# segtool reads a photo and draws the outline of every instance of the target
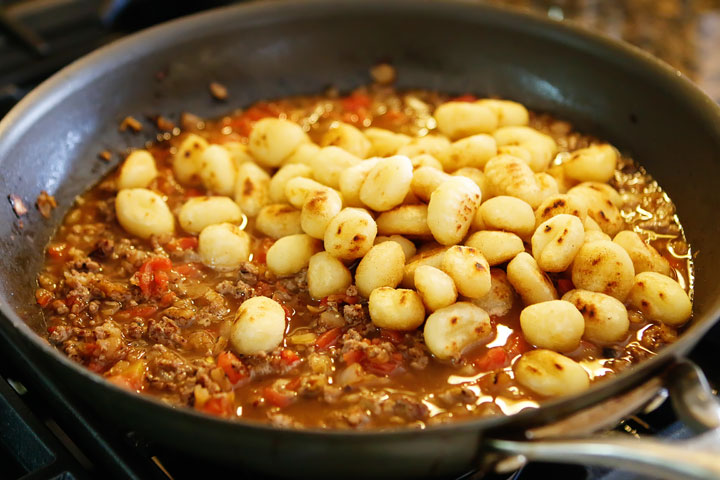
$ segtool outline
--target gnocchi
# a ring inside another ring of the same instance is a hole
[[[413,176],[412,164],[409,158],[399,155],[382,159],[368,172],[367,176],[363,182],[358,196],[363,203],[375,211],[387,211],[401,204],[410,191],[410,187]]]
[[[678,282],[667,276],[654,272],[643,272],[636,275],[627,299],[630,305],[641,311],[647,320],[659,321],[668,325],[680,325],[686,322],[691,316],[692,304],[688,295]]]
[[[468,246],[476,249],[487,261],[490,266],[493,266],[504,263],[512,259],[518,254],[525,251],[525,247],[521,238],[514,234],[509,232],[495,231],[478,231],[469,236],[465,243]]]
[[[200,154],[199,161],[200,165],[199,170],[199,174],[205,189],[221,195],[231,195],[234,191],[238,168],[232,158],[228,150],[219,145],[210,145]],[[241,165],[252,165],[252,162],[245,162]]]
[[[590,385],[590,380],[587,373],[580,364],[565,356],[549,350],[539,349],[524,353],[513,367],[515,376],[520,384],[538,394],[548,397],[577,394],[588,389]]]
[[[205,139],[195,134],[190,133],[182,142],[179,146],[173,160],[173,172],[178,181],[183,184],[191,184],[196,182],[201,167],[200,158],[202,153],[209,144]]]
[[[377,233],[377,226],[374,219],[366,210],[357,208],[345,208],[332,218],[325,230],[324,237],[324,246],[326,251],[336,257],[347,260],[363,257],[372,247]]]
[[[541,270],[532,256],[525,252],[521,252],[507,265],[507,276],[508,280],[515,290],[521,297],[525,305],[529,305],[558,299],[557,291],[554,286],[545,273]]]
[[[442,259],[441,269],[452,278],[460,294],[469,298],[480,298],[489,292],[491,285],[490,268],[486,259],[475,249],[471,247],[455,245],[449,248],[445,253]]]
[[[230,335],[230,342],[237,353],[248,355],[270,351],[277,347],[283,341],[286,323],[285,316],[285,311],[279,303],[267,297],[259,296],[248,299],[242,303],[237,311]]]
[[[157,176],[158,174],[154,158],[150,152],[146,150],[134,150],[124,161],[118,177],[118,190],[130,188],[144,188],[149,186]]]
[[[463,177],[452,177],[441,184],[431,195],[427,210],[427,224],[434,238],[443,245],[450,245],[459,243],[467,233],[481,199],[481,193],[479,187],[470,179]]]
[[[424,339],[428,348],[436,357],[443,359],[456,358],[460,356],[464,349],[474,344],[489,340],[492,336],[493,330],[489,315],[481,308],[471,303],[465,302],[459,302],[437,310],[427,317],[423,333]]]
[[[189,233],[199,233],[207,226],[220,223],[227,223],[238,224],[242,221],[243,213],[240,207],[228,197],[214,196],[201,196],[191,198],[182,206],[178,215],[178,220],[183,230]]]
[[[229,223],[219,223],[206,226],[201,232],[198,239],[198,252],[203,263],[212,268],[219,270],[231,270],[236,268],[249,259],[250,251],[250,236],[236,225]]]
[[[326,252],[318,252],[311,257],[308,263],[307,280],[309,292],[312,297],[316,299],[321,299],[332,294],[341,294],[349,287],[352,281],[352,277],[350,271],[340,260]]]
[[[398,286],[403,279],[405,262],[405,254],[400,244],[393,241],[388,241],[373,246],[364,256],[356,268],[355,277],[355,283],[359,292],[363,297],[368,298],[373,290],[380,287],[389,287],[394,288]]]
[[[584,226],[578,217],[566,214],[559,214],[539,225],[531,240],[533,255],[541,269],[547,272],[561,272],[566,270],[570,265],[583,244],[585,235]]]
[[[584,317],[578,310],[573,303],[562,300],[551,300],[530,305],[524,308],[520,315],[520,324],[524,335],[527,340],[538,347],[559,352],[570,352],[579,346],[585,327]]]
[[[613,297],[600,293],[577,289],[567,292],[561,299],[572,303],[584,317],[585,327],[583,338],[602,345],[620,341],[627,336],[629,329],[629,321],[627,311],[623,303]]]
[[[405,289],[396,289],[389,287],[380,287],[373,290],[369,297],[368,308],[371,320],[377,327],[403,331],[414,330],[424,322],[425,312],[420,296],[413,290]]]
[[[278,167],[302,144],[308,141],[307,136],[300,126],[288,120],[273,118],[262,118],[255,124],[248,138],[248,149],[253,158],[263,167]]]
[[[601,240],[583,244],[575,257],[571,271],[573,284],[578,288],[603,293],[614,297],[623,302],[633,285],[635,274],[632,262],[626,251],[616,243],[606,240]]]
[[[428,311],[433,312],[439,309],[453,304],[457,301],[458,293],[455,283],[449,275],[441,270],[430,265],[420,265],[415,269],[414,278],[414,285]]]
[[[264,206],[259,212],[255,220],[255,226],[258,231],[271,238],[278,239],[290,235],[302,233],[301,218],[301,211],[287,204],[273,204]]]
[[[175,220],[169,208],[161,196],[154,192],[143,188],[129,188],[119,191],[115,201],[115,209],[118,221],[127,232],[141,238],[148,238],[154,235],[170,234],[174,232]]]
[[[296,234],[283,237],[277,240],[268,250],[266,254],[266,263],[269,270],[276,275],[281,276],[286,276],[295,274],[307,267],[312,256],[322,250],[322,246],[320,241],[305,234]]]

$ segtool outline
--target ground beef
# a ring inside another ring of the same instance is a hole
[[[147,355],[148,367],[147,379],[150,385],[155,388],[162,391],[178,392],[183,388],[190,378],[194,378],[194,369],[183,358],[162,345],[154,345],[149,351]]]
[[[174,305],[161,312],[161,314],[173,320],[179,327],[184,328],[190,325],[195,317],[195,308],[191,301],[187,299],[183,299],[175,302]]]
[[[102,238],[96,242],[93,249],[89,255],[94,258],[101,259],[106,259],[112,257],[114,250],[114,240],[106,238]]]
[[[391,414],[403,418],[404,420],[411,421],[424,420],[429,414],[429,408],[419,400],[405,395],[387,399],[382,404],[382,408],[385,413]]]
[[[96,272],[100,271],[101,267],[99,263],[86,257],[84,258],[80,258],[67,263],[67,267],[72,270],[83,271]]]
[[[327,377],[324,375],[316,374],[314,375],[306,375],[301,377],[299,386],[297,391],[299,396],[306,398],[315,398],[324,394],[324,390],[328,385]]]
[[[149,341],[169,347],[180,347],[185,345],[187,341],[185,337],[183,337],[180,327],[170,318],[164,315],[160,320],[154,319],[149,320],[147,325],[147,337]]]
[[[216,292],[222,295],[228,295],[236,299],[247,299],[255,296],[255,289],[243,281],[239,280],[235,282],[226,280],[219,283],[215,288]]]
[[[366,311],[362,304],[355,304],[351,305],[345,305],[343,308],[343,315],[347,324],[353,325],[359,323],[364,323],[369,320],[369,316]]]
[[[238,275],[238,279],[250,285],[256,285],[260,271],[258,267],[254,264],[250,262],[243,262],[239,268]]]
[[[462,404],[473,404],[477,399],[477,395],[470,389],[465,386],[454,386],[435,396],[448,406],[452,406]]]

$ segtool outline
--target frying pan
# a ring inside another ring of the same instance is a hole
[[[321,0],[254,4],[220,9],[159,26],[105,47],[62,70],[31,93],[0,122],[0,188],[4,195],[16,194],[30,204],[42,189],[52,193],[61,205],[47,221],[34,210],[18,219],[8,204],[0,209],[0,301],[2,333],[31,356],[35,368],[46,369],[106,418],[170,446],[222,462],[235,462],[260,471],[282,476],[335,477],[411,477],[451,475],[502,457],[501,468],[513,468],[527,458],[561,458],[566,461],[605,462],[609,453],[634,468],[657,469],[683,476],[719,476],[717,461],[696,451],[670,463],[671,448],[660,445],[635,450],[612,439],[519,441],[523,439],[578,433],[577,424],[597,425],[582,416],[600,410],[605,420],[616,421],[669,385],[680,411],[700,431],[718,426],[717,406],[698,372],[681,359],[715,322],[720,314],[720,223],[715,220],[720,204],[720,113],[717,107],[680,74],[642,52],[561,23],[462,1],[362,1]],[[161,114],[174,119],[182,110],[212,117],[260,99],[321,91],[331,84],[344,91],[369,82],[368,67],[381,60],[393,62],[399,73],[398,86],[507,97],[570,121],[578,128],[606,139],[637,158],[651,172],[675,202],[696,256],[694,319],[680,339],[653,358],[585,392],[510,416],[485,418],[416,430],[353,432],[279,429],[264,425],[211,418],[186,409],[172,408],[154,399],[128,393],[69,361],[36,335],[45,327],[34,300],[35,274],[43,265],[43,248],[75,198],[114,166],[97,159],[97,152],[140,146],[156,134],[148,125],[140,134],[118,132],[117,125],[127,115]],[[229,86],[230,102],[211,101],[206,85],[214,80]],[[633,392],[650,392],[632,400]]]

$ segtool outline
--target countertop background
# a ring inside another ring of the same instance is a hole
[[[567,20],[610,37],[624,40],[653,54],[681,72],[701,87],[711,98],[720,103],[720,0],[564,0],[558,1],[536,0],[484,0],[488,4],[509,6],[560,20]]]

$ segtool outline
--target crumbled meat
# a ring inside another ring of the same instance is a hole
[[[80,258],[67,263],[68,268],[79,271],[85,271],[96,272],[100,271],[101,267],[99,263],[95,261],[88,258]]]
[[[127,116],[121,121],[119,128],[120,131],[123,132],[129,129],[136,133],[142,130],[142,124],[138,120],[131,116]]]
[[[148,340],[170,347],[176,347],[183,346],[187,342],[186,338],[182,336],[180,328],[172,319],[164,315],[160,320],[152,319],[148,320],[147,336]]]
[[[143,337],[147,334],[148,328],[144,320],[140,317],[134,317],[131,321],[123,325],[126,337],[137,340]]]
[[[191,113],[187,112],[183,112],[180,117],[180,122],[182,130],[192,130],[202,128],[206,123],[199,117]]]
[[[223,101],[227,99],[228,95],[228,91],[226,87],[222,84],[217,82],[211,82],[209,85],[209,91],[213,98]]]
[[[306,398],[315,398],[322,395],[326,386],[328,385],[326,375],[315,374],[311,375],[302,376],[300,380],[300,385],[297,391],[299,396]]]
[[[386,399],[382,405],[383,412],[398,416],[408,421],[422,420],[428,417],[429,413],[428,407],[419,400],[404,395],[398,397]]]
[[[215,291],[222,295],[227,295],[237,299],[247,299],[255,296],[255,289],[240,279],[236,282],[226,280],[221,282],[215,287]]]
[[[108,162],[111,160],[112,156],[111,152],[107,150],[103,150],[105,151],[101,151],[98,155],[99,158],[107,162]]]
[[[355,304],[349,305],[350,304],[343,306],[343,315],[346,323],[353,325],[359,323],[364,323],[368,321],[368,315],[365,310],[361,304]]]
[[[639,343],[644,347],[651,350],[656,350],[667,344],[675,342],[677,339],[677,331],[674,329],[663,324],[653,325],[644,330]]]
[[[454,386],[435,396],[448,406],[452,406],[462,404],[473,404],[477,399],[477,395],[472,390],[465,386]]]
[[[53,209],[57,207],[57,203],[55,199],[52,195],[49,195],[47,191],[43,190],[38,196],[36,200],[36,206],[39,211],[44,218],[49,218]]]
[[[89,256],[100,259],[105,259],[111,257],[114,251],[114,241],[106,238],[102,238],[96,242],[94,247]]]
[[[176,301],[174,305],[162,311],[162,315],[166,316],[176,322],[176,324],[182,328],[189,326],[195,317],[195,309],[194,309],[191,301],[187,299]]]
[[[66,325],[61,324],[53,327],[49,329],[50,333],[48,338],[50,342],[56,345],[61,344],[69,339],[73,334],[73,327]]]
[[[257,284],[258,276],[260,275],[260,271],[258,267],[254,264],[249,262],[244,262],[239,265],[238,271],[238,279],[248,284],[253,285]]]
[[[162,131],[167,131],[167,132],[171,131],[175,128],[175,124],[171,121],[162,115],[159,115],[154,118],[154,120],[157,128]]]
[[[182,388],[189,378],[193,376],[193,367],[186,362],[183,358],[162,345],[155,345],[149,349],[147,357],[148,365],[147,379],[149,383],[153,388],[173,392],[178,392]]]
[[[14,194],[9,194],[8,198],[11,205],[15,214],[18,218],[26,214],[27,214],[28,210],[22,198]]]
[[[300,425],[288,415],[278,412],[271,411],[267,413],[267,417],[274,426],[287,428],[292,427],[296,427]]]

